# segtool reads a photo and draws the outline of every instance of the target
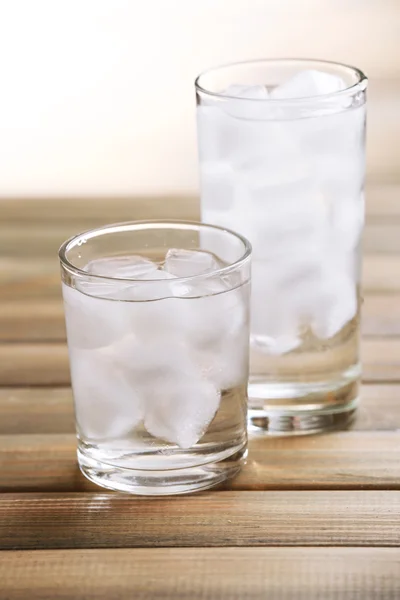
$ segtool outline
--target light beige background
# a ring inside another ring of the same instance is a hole
[[[96,196],[148,194],[193,193],[197,191],[197,176],[193,81],[196,74],[207,67],[229,61],[259,57],[308,56],[348,62],[363,68],[371,78],[368,164],[370,180],[397,180],[400,164],[400,0],[4,0],[0,1],[0,195],[4,197],[65,196],[81,195]]]

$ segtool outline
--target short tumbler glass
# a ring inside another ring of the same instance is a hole
[[[86,477],[104,487],[133,493],[154,495],[183,493],[208,488],[236,474],[239,470],[246,452],[247,437],[246,428],[248,370],[249,300],[251,247],[245,238],[231,231],[198,223],[149,221],[109,225],[77,235],[63,244],[59,251],[73,393],[75,405],[79,466]]]
[[[253,61],[219,67],[205,72],[196,81],[202,220],[237,230],[248,238],[253,247],[249,403],[249,431],[272,434],[311,433],[334,427],[344,427],[351,419],[357,406],[360,374],[359,346],[361,237],[364,217],[365,129],[367,77],[357,68],[323,61],[282,59]]]

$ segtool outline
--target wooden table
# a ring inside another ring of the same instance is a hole
[[[74,424],[57,257],[58,245],[69,235],[101,223],[150,217],[192,218],[197,216],[197,202],[187,199],[83,201],[0,201],[0,482],[0,599],[100,598],[113,600],[121,598],[267,599],[324,600],[348,598],[359,600],[400,598],[400,203],[400,187],[388,185],[369,187],[364,270],[364,306],[363,339],[364,381],[361,410],[352,430],[310,437],[251,440],[248,464],[239,477],[223,489],[188,496],[154,499],[112,493],[96,487],[82,477],[76,464]]]

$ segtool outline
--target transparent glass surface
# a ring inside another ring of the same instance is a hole
[[[227,230],[195,223],[153,221],[111,225],[81,234],[66,242],[60,249],[62,282],[78,442],[78,459],[81,470],[88,478],[102,486],[139,494],[167,494],[188,492],[209,487],[237,473],[246,450],[246,428],[249,320],[250,246],[243,237]]]
[[[251,242],[253,249],[251,316],[249,404],[250,431],[273,434],[307,433],[346,425],[351,419],[357,403],[360,373],[359,346],[361,242],[364,218],[365,134],[367,79],[361,71],[352,67],[323,61],[285,59],[256,61],[223,66],[203,73],[196,81],[202,220],[239,231]]]

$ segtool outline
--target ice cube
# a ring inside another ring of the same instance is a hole
[[[261,85],[242,85],[236,84],[230,86],[224,90],[223,94],[225,98],[220,104],[223,111],[228,115],[236,119],[252,121],[257,121],[273,117],[273,109],[268,102],[263,102],[269,99],[268,91],[266,87]]]
[[[283,278],[283,271],[288,271],[286,263],[257,261],[253,265],[251,307],[251,345],[266,354],[283,354],[299,346],[301,342],[299,332],[302,315],[302,310],[293,303],[293,296],[297,287],[296,282],[288,284]],[[294,275],[298,274],[295,269]]]
[[[257,100],[263,100],[268,99],[269,94],[267,88],[262,85],[251,85],[233,84],[224,90],[223,95],[228,96],[235,98],[241,98]]]
[[[354,197],[344,197],[335,199],[332,203],[332,231],[333,229],[332,243],[344,250],[351,250],[357,247],[360,239],[364,223],[364,200],[362,195]]]
[[[345,82],[338,76],[316,70],[305,70],[298,73],[282,84],[274,88],[270,93],[271,99],[288,99],[312,97],[334,93],[346,88]]]
[[[148,397],[147,389],[151,389],[154,378],[169,373],[179,374],[184,377],[197,377],[199,371],[189,355],[189,349],[181,328],[177,328],[168,332],[157,327],[156,329],[139,331],[135,330],[105,350],[112,362],[127,373],[133,382],[139,386],[141,396]]]
[[[175,276],[160,268],[147,273],[142,281],[138,281],[133,284],[127,289],[125,294],[121,299],[131,301],[140,302],[164,299],[170,298],[173,294],[172,284]],[[149,310],[153,310],[152,306]]]
[[[251,346],[256,350],[268,355],[283,355],[295,349],[301,345],[301,339],[299,336],[287,334],[279,334],[274,337],[259,335],[256,334],[251,336]]]
[[[311,324],[312,329],[315,335],[321,339],[329,339],[335,335],[348,323],[353,319],[357,312],[357,295],[355,282],[349,277],[341,269],[336,272],[332,269],[327,268],[326,278],[314,307],[314,312]]]
[[[181,314],[181,325],[185,330],[188,337],[194,344],[204,348],[212,347],[215,342],[224,337],[229,338],[246,326],[247,318],[245,294],[245,288],[230,289],[230,281],[220,277],[216,276],[200,282],[191,282],[187,286],[184,297],[184,309]]]
[[[282,254],[290,254],[296,257],[299,253],[306,254],[314,250],[321,251],[329,232],[329,203],[324,196],[320,194],[310,181],[298,182],[260,188],[251,198],[252,210],[248,210],[248,203],[242,209],[238,208],[237,213],[237,228],[251,241],[253,248],[253,255],[256,260],[265,259],[269,260]]]
[[[200,163],[201,193],[201,198],[202,208],[209,207],[214,210],[227,210],[232,207],[234,198],[234,172],[232,166],[226,161],[217,161],[213,162],[206,162]]]
[[[156,279],[165,279],[169,277],[163,271],[159,270],[157,265],[148,259],[140,256],[130,255],[132,256],[112,257],[97,259],[89,262],[85,268],[89,275],[85,278],[77,279],[76,284],[76,288],[80,291],[89,296],[113,300],[135,300],[138,290],[150,292],[158,297],[159,293],[155,285],[146,287],[145,283],[137,283],[139,280],[144,282]],[[97,278],[97,276],[106,277],[110,277],[113,281],[102,280]],[[120,279],[125,281],[117,281]],[[147,299],[154,299],[151,297]]]
[[[206,252],[197,250],[178,249],[172,248],[174,249],[169,249],[166,255],[164,266],[164,270],[177,277],[189,277],[211,272],[221,267],[220,263],[210,254]]]
[[[175,375],[171,373],[157,377],[152,383],[152,387],[144,423],[146,429],[153,436],[177,445],[182,448],[190,448],[199,441],[206,431],[218,409],[220,401],[220,393],[212,383],[200,378],[186,378],[181,374]]]
[[[173,294],[169,283],[164,280],[174,279],[173,275],[161,269],[157,269],[146,272],[143,276],[131,281],[119,281],[115,279],[111,282],[100,282],[97,280],[85,280],[77,282],[78,289],[85,294],[110,300],[131,301],[147,301],[170,297]]]
[[[214,163],[225,160],[229,153],[231,129],[230,117],[222,110],[220,102],[215,101],[209,106],[202,105],[197,107],[197,121],[198,143],[200,165],[206,162]]]
[[[80,350],[74,349],[70,354],[71,374],[77,421],[80,433],[85,437],[93,440],[118,438],[126,435],[135,428],[144,417],[144,405],[140,396],[136,393],[134,384],[127,376],[125,371],[120,366],[114,362],[112,355],[103,349],[89,350]]]
[[[303,149],[304,159],[306,159],[309,166],[310,173],[321,192],[334,200],[339,199],[344,196],[358,196],[362,189],[365,172],[365,153],[363,148],[365,121],[365,106],[356,109],[341,111],[340,113],[332,114],[306,119],[298,119],[293,125],[298,146]]]
[[[150,434],[185,448],[190,447],[198,441],[207,428],[219,406],[220,394],[215,386],[204,378],[191,350],[192,344],[181,335],[182,330],[177,330],[174,335],[138,336],[133,333],[106,350],[112,360],[131,382],[144,408],[144,426]]]
[[[200,365],[202,374],[204,378],[210,381],[220,390],[228,390],[237,386],[246,384],[248,376],[248,357],[249,331],[246,325],[236,335],[232,335],[228,337],[223,337],[204,347],[194,348],[194,354],[196,363]]]
[[[127,304],[120,302],[111,302],[101,298],[94,297],[64,284],[62,286],[69,349],[77,348],[84,349],[98,348],[106,346],[125,335],[130,323]],[[104,287],[104,285],[97,282],[79,282],[85,290],[92,285],[89,291],[101,295],[111,294],[116,291],[113,285]]]
[[[157,265],[149,259],[139,256],[133,255],[125,256],[109,257],[92,260],[86,266],[84,270],[91,274],[120,279],[146,279],[148,275],[157,269]]]

